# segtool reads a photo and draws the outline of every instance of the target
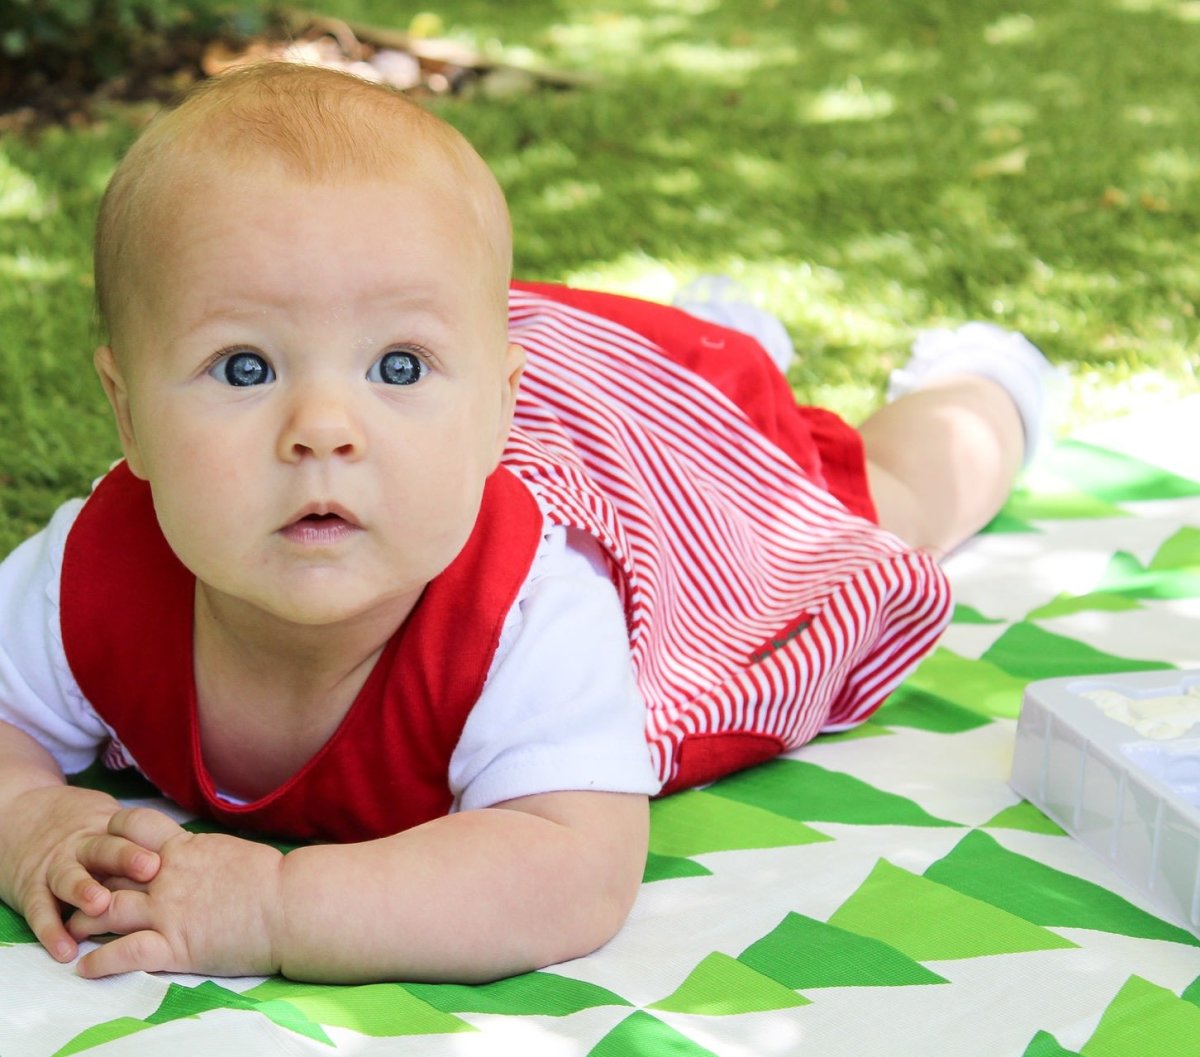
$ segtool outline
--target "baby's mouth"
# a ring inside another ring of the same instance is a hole
[[[318,545],[335,543],[361,530],[361,527],[350,512],[336,506],[320,504],[299,511],[295,517],[280,529],[281,534],[293,542]]]

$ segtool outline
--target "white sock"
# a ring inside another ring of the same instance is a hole
[[[1016,405],[1025,433],[1024,467],[1032,462],[1052,429],[1066,399],[1067,375],[1063,367],[1052,365],[1039,350],[1022,335],[989,323],[971,322],[954,330],[938,329],[919,331],[913,343],[911,357],[905,366],[892,372],[887,391],[888,401],[919,388],[929,380],[951,374],[974,374],[986,377],[1002,386]]]
[[[727,276],[706,275],[697,278],[677,293],[672,303],[692,315],[746,334],[760,343],[782,372],[786,372],[794,353],[794,345],[779,318],[752,303],[749,293],[739,284]]]

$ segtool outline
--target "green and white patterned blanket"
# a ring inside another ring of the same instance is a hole
[[[1159,412],[1093,430],[1056,447],[989,531],[947,562],[958,600],[955,620],[938,649],[867,725],[709,787],[656,802],[646,880],[630,921],[614,942],[589,957],[501,983],[477,987],[392,984],[328,988],[273,979],[223,980],[144,974],[86,983],[42,953],[20,920],[0,906],[0,1057],[156,1055],[369,1055],[573,1057],[761,1057],[804,1053],[832,1057],[1195,1057],[1200,1054],[1200,942],[1008,788],[1015,719],[1026,683],[1043,677],[1200,666],[1200,397]]]

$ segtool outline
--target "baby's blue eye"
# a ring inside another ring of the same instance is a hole
[[[275,380],[274,371],[262,355],[248,351],[237,351],[226,356],[213,366],[209,373],[218,380],[235,387],[241,387],[261,385]]]
[[[428,369],[426,363],[414,352],[403,350],[391,350],[379,358],[370,368],[367,376],[370,381],[393,385],[406,386],[415,384],[422,378]]]

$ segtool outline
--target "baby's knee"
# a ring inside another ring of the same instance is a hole
[[[912,484],[869,457],[866,464],[869,490],[877,513],[878,524],[913,548],[926,551],[940,558],[943,542],[938,539],[937,526],[933,524],[928,505],[921,501],[918,491]]]

